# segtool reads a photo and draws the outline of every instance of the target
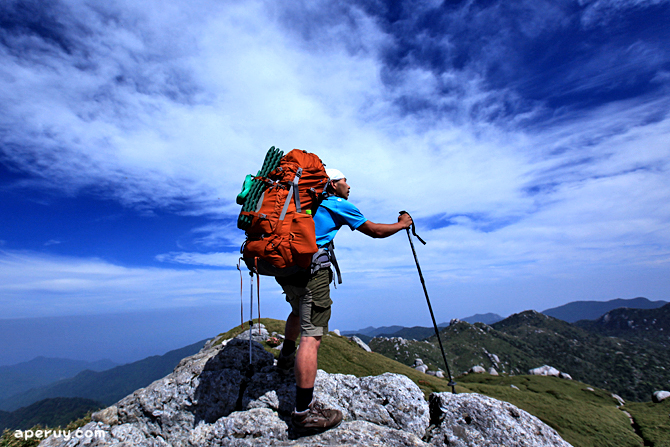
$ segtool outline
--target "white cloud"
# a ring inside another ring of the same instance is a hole
[[[134,268],[118,266],[98,259],[85,259],[66,257],[47,256],[28,252],[0,251],[0,306],[3,310],[2,318],[14,318],[60,315],[107,313],[144,309],[155,309],[235,303],[239,301],[239,274],[236,270],[204,269],[183,270],[166,268]]]
[[[241,255],[238,253],[208,253],[170,252],[172,253],[158,255],[156,259],[161,262],[168,262],[192,265],[226,267],[234,266],[238,264]],[[244,262],[240,265],[245,269]]]

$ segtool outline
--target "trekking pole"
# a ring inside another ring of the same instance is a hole
[[[448,386],[451,386],[453,394],[456,394],[455,389],[456,382],[454,382],[449,368],[443,346],[440,338],[438,329],[430,301],[425,283],[414,246],[410,233],[410,229],[408,227],[406,230],[417,268],[420,279],[427,302],[432,320],[436,336],[438,340],[444,362],[449,379]],[[415,225],[412,222],[412,233],[423,245],[427,244],[416,234]],[[399,215],[410,214],[405,211],[401,211]]]

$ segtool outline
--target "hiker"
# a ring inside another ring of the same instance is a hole
[[[277,277],[277,282],[281,285],[292,308],[286,322],[284,343],[279,356],[277,367],[284,372],[289,372],[294,369],[296,381],[296,405],[292,417],[292,422],[297,435],[313,434],[336,427],[342,421],[342,413],[338,410],[324,408],[322,404],[313,398],[313,392],[317,369],[317,356],[322,337],[328,332],[328,323],[331,313],[330,283],[334,277],[330,266],[332,261],[338,271],[332,251],[332,242],[338,230],[344,225],[374,238],[385,238],[411,226],[412,220],[409,214],[401,214],[396,223],[382,224],[371,222],[352,204],[348,200],[350,188],[344,175],[337,169],[326,169],[329,180],[326,190],[326,197],[321,203],[314,216],[317,246],[321,249],[313,257],[312,270],[285,277]],[[300,348],[296,351],[296,339],[301,335]]]

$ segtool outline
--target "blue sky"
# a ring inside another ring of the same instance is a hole
[[[44,317],[236,304],[239,300],[239,274],[235,267],[243,235],[234,225],[240,208],[234,202],[245,175],[257,171],[269,146],[307,149],[346,174],[352,189],[350,198],[372,222],[392,222],[403,208],[415,217],[419,234],[429,243],[417,249],[438,321],[490,311],[505,315],[528,309],[544,310],[571,301],[637,297],[668,300],[670,281],[670,117],[670,2],[661,0],[396,2],[354,1],[273,2],[269,1],[5,1],[0,6],[0,310],[3,318]],[[429,315],[405,234],[378,241],[343,229],[336,240],[345,282],[334,293],[333,327],[345,329],[395,324],[430,325]],[[286,317],[279,288],[265,277],[261,288],[274,318]]]

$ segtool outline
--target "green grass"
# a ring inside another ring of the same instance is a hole
[[[623,409],[629,412],[633,418],[638,429],[645,441],[645,445],[657,447],[670,447],[670,399],[667,399],[661,403],[643,402],[645,403],[632,402],[626,403]]]
[[[344,337],[330,333],[323,338],[319,354],[319,368],[329,373],[350,374],[360,377],[378,375],[388,372],[405,375],[421,388],[426,396],[433,392],[449,391],[452,389],[447,385],[448,380],[442,379],[419,372],[407,366],[374,352],[369,353],[362,349],[358,345]],[[457,387],[461,392],[466,390]]]
[[[577,447],[607,447],[642,446],[642,440],[636,434],[627,417],[617,406],[617,402],[609,392],[595,388],[593,392],[586,389],[590,386],[580,382],[541,376],[491,376],[487,374],[470,374],[458,379],[461,385],[472,391],[511,403],[537,417],[553,428],[568,442]],[[514,389],[510,385],[515,385],[519,390]]]

